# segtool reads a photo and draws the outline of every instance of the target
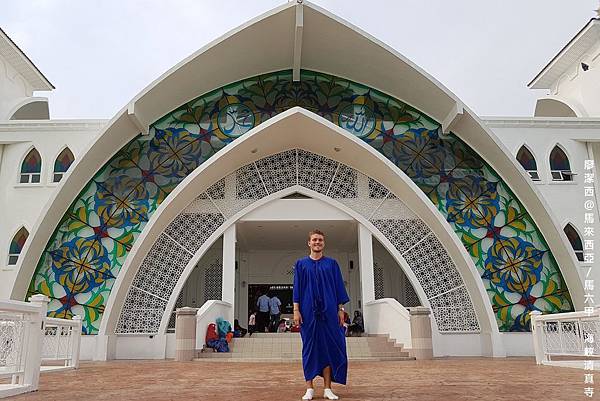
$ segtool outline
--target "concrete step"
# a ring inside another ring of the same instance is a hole
[[[212,362],[254,362],[277,363],[288,363],[292,362],[299,363],[302,361],[301,357],[273,357],[267,358],[245,357],[230,356],[226,357],[208,357],[194,358],[193,361],[204,361],[209,360]],[[364,361],[374,362],[381,361],[414,361],[415,357],[387,356],[376,357],[371,356],[367,357],[349,357],[349,362]],[[224,355],[229,355],[226,353],[221,353]]]
[[[252,334],[252,336],[247,336],[243,338],[297,338],[295,337],[300,338],[300,333],[294,333],[290,332],[282,333],[263,333],[257,332]]]
[[[257,333],[250,337],[236,338],[229,345],[230,353],[202,352],[198,351],[196,360],[210,359],[212,360],[256,362],[288,362],[301,360],[302,344],[299,333]],[[348,360],[353,361],[409,360],[416,359],[410,356],[409,352],[404,349],[402,344],[397,344],[387,336],[375,335],[376,336],[353,337],[346,338]]]

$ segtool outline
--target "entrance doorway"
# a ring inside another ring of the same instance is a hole
[[[250,284],[248,287],[248,300],[249,312],[251,313],[253,309],[256,309],[257,301],[260,294],[266,294],[270,297],[277,296],[281,302],[280,310],[282,315],[293,315],[293,285],[289,284]]]
[[[236,249],[239,267],[236,271],[236,297],[235,314],[241,323],[246,323],[249,316],[256,307],[259,292],[276,294],[282,303],[281,310],[282,318],[293,318],[293,268],[296,261],[308,254],[307,239],[308,232],[316,228],[326,233],[326,243],[325,254],[338,260],[347,290],[351,298],[351,305],[347,305],[348,310],[357,309],[360,296],[360,276],[358,265],[357,223],[353,220],[346,220],[284,220],[270,221],[266,220],[240,221],[236,227],[237,238]],[[280,202],[293,203],[306,201],[302,199],[287,199]]]

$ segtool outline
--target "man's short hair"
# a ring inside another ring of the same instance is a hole
[[[314,235],[319,235],[325,238],[325,234],[320,230],[318,229],[314,229],[308,233],[308,240],[310,240],[313,234]]]

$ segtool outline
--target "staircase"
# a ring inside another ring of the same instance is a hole
[[[197,360],[203,360],[207,358],[229,362],[290,362],[301,361],[302,344],[299,333],[255,333],[250,337],[234,338],[230,344],[230,353],[205,352],[197,351]],[[402,344],[397,344],[387,336],[375,335],[360,337],[346,337],[348,360],[353,361],[365,361],[414,360],[415,358],[409,356],[409,352],[403,349]]]

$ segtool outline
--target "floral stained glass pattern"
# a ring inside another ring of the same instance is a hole
[[[93,178],[72,205],[50,240],[40,260],[30,288],[30,293],[41,292],[51,297],[50,315],[64,317],[83,315],[87,334],[97,332],[107,298],[127,254],[155,210],[176,186],[192,171],[222,148],[268,119],[292,107],[299,106],[333,122],[370,145],[390,160],[411,178],[445,217],[471,255],[485,285],[501,331],[523,331],[529,329],[528,311],[539,310],[548,313],[573,310],[570,297],[557,265],[541,234],[524,208],[508,187],[483,159],[454,135],[441,133],[440,124],[400,101],[375,90],[347,80],[316,72],[302,71],[300,81],[293,81],[291,71],[282,71],[244,80],[213,91],[183,105],[150,126],[150,135],[137,137],[115,155]]]

